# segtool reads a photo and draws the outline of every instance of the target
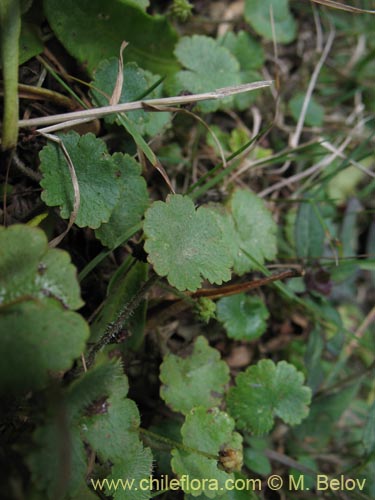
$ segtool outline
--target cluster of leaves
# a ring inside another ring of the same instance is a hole
[[[327,296],[333,291],[352,297],[355,277],[363,270],[373,271],[373,261],[356,259],[345,266],[323,266],[322,257],[348,257],[357,253],[358,200],[346,202],[354,187],[364,179],[345,162],[332,161],[319,183],[310,182],[295,203],[280,216],[282,224],[279,229],[268,205],[252,190],[233,187],[223,203],[193,203],[225,177],[214,168],[209,183],[201,180],[184,194],[169,194],[164,201],[151,201],[146,180],[143,156],[160,171],[158,160],[147,141],[170,128],[172,113],[144,109],[108,116],[103,121],[107,130],[120,130],[127,143],[114,152],[104,140],[91,133],[59,133],[59,142],[47,143],[39,153],[42,192],[41,198],[47,207],[58,207],[61,219],[68,219],[80,201],[73,220],[77,228],[89,230],[104,247],[103,256],[129,242],[137,233],[142,244],[141,261],[129,254],[111,277],[105,300],[90,323],[77,311],[83,304],[75,267],[68,252],[49,248],[46,235],[41,229],[19,224],[0,229],[0,326],[3,361],[0,370],[0,394],[7,406],[4,422],[13,421],[19,439],[14,448],[11,436],[5,440],[5,449],[22,466],[10,468],[5,492],[14,497],[13,485],[23,489],[27,498],[97,498],[94,485],[100,485],[100,495],[138,500],[151,498],[152,492],[138,486],[157,468],[156,473],[216,481],[217,488],[192,489],[188,482],[181,485],[185,497],[242,499],[241,492],[225,491],[226,480],[242,477],[243,463],[251,474],[268,475],[272,469],[264,450],[271,445],[270,431],[281,421],[293,438],[286,451],[311,470],[318,470],[319,462],[311,458],[305,444],[315,440],[318,451],[328,444],[338,420],[362,387],[360,381],[345,384],[343,391],[323,391],[317,399],[312,395],[337,381],[341,369],[347,366],[352,309],[339,312]],[[94,106],[107,106],[119,81],[118,54],[124,31],[129,42],[120,80],[124,82],[117,102],[122,103],[184,92],[199,93],[260,79],[266,56],[259,38],[285,44],[295,41],[298,25],[287,0],[245,1],[244,19],[249,28],[215,38],[200,34],[179,37],[167,16],[147,14],[148,0],[73,1],[43,0],[44,14],[55,36],[75,60],[83,65],[91,79],[89,97]],[[218,285],[255,270],[270,275],[265,265],[277,257],[313,262],[304,280],[275,284],[273,292],[286,311],[303,311],[313,325],[306,347],[296,340],[285,352],[286,360],[259,359],[242,371],[230,373],[229,365],[209,343],[211,327],[232,345],[249,345],[266,333],[271,314],[276,308],[260,297],[239,293],[213,301],[191,299],[205,281]],[[189,347],[185,344],[179,356],[169,346],[161,364],[157,383],[168,420],[162,423],[153,418],[149,428],[140,428],[140,410],[128,396],[129,382],[118,354],[126,361],[125,371],[132,375],[131,359],[143,352],[147,303],[143,291],[156,279],[167,279],[169,289],[194,305],[208,326],[199,323],[199,333]],[[355,410],[367,416],[365,431],[355,429],[349,439],[366,443],[365,450],[356,450],[356,457],[365,460],[363,475],[374,469],[374,405],[359,399]],[[204,114],[231,109],[242,113],[256,100],[257,92],[200,103],[196,109]],[[230,135],[215,124],[212,128],[226,152],[236,155],[252,141],[244,128],[238,127]],[[43,45],[25,16],[20,37],[20,62],[41,52]],[[306,111],[305,125],[322,127],[325,109],[313,99]],[[296,92],[288,101],[289,118],[298,122],[305,93]],[[193,8],[187,1],[174,1],[170,14],[185,22]],[[273,164],[273,149],[258,147],[251,152],[258,164]],[[132,491],[110,488],[110,480],[134,481]],[[353,152],[353,161],[368,160],[368,147]],[[307,151],[313,155],[323,155],[323,145],[316,143]],[[127,338],[118,351],[107,343],[118,340],[121,334]],[[362,351],[360,360],[368,370],[372,360]],[[346,203],[342,224],[339,215],[342,200]],[[325,351],[337,364],[336,368],[324,358]],[[363,190],[359,200],[371,193],[372,187]],[[368,241],[369,251],[374,248],[374,237]],[[365,347],[369,337],[366,330],[363,340]],[[83,270],[89,273],[96,261]],[[350,172],[352,184],[344,182]],[[133,156],[137,145],[139,162]],[[28,14],[34,20],[33,7]]]

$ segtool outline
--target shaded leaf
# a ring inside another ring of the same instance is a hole
[[[277,227],[270,212],[266,207],[264,201],[255,194],[247,190],[238,190],[232,195],[227,204],[227,213],[223,213],[220,208],[217,210],[211,207],[214,215],[223,232],[225,240],[231,252],[234,262],[234,271],[240,275],[257,268],[259,264],[263,264],[265,260],[271,260],[275,258],[277,249],[276,246],[277,241],[276,236]]]
[[[39,490],[47,495],[42,497],[53,500],[59,497],[64,498],[75,496],[84,485],[84,478],[87,468],[87,461],[84,446],[80,437],[79,429],[68,426],[64,418],[60,416],[60,422],[57,416],[54,421],[38,428],[34,434],[35,450],[28,456],[27,461],[32,474],[33,481]]]
[[[100,413],[106,410],[100,405],[97,407],[94,403],[102,398],[105,403],[108,396],[115,394],[117,398],[126,397],[129,388],[127,378],[124,376],[122,364],[118,361],[109,361],[107,360],[93,367],[71,383],[66,392],[66,400],[67,414],[71,420],[81,417],[84,411],[90,414]]]
[[[132,4],[145,10],[149,5],[150,4],[149,0],[121,0],[119,1],[125,4],[125,5],[130,4],[128,5]]]
[[[178,476],[186,475],[190,478],[195,480],[192,486],[190,482],[182,482],[181,487],[184,492],[196,497],[202,494],[209,498],[214,498],[223,495],[225,490],[226,481],[233,476],[217,468],[217,461],[198,454],[192,453],[177,449],[172,450],[172,451],[172,458],[171,463],[173,472]]]
[[[123,155],[120,153],[115,153],[112,157],[114,164],[117,168],[116,174],[119,181],[120,196],[112,212],[108,222],[101,225],[95,232],[96,237],[105,245],[111,248],[115,248],[121,242],[128,231],[141,220],[145,211],[149,204],[149,199],[146,181],[141,175],[141,165],[128,155]]]
[[[61,42],[70,53],[82,63],[86,64],[90,73],[98,65],[101,60],[118,56],[120,46],[124,38],[129,44],[126,50],[126,60],[135,61],[144,68],[158,74],[165,75],[173,73],[179,69],[173,54],[173,48],[176,42],[177,35],[167,20],[161,16],[150,16],[144,12],[132,2],[109,0],[105,2],[98,0],[82,0],[78,2],[71,0],[66,0],[62,3],[58,0],[44,0],[44,7],[47,18],[54,32]]]
[[[293,425],[300,423],[309,413],[308,405],[311,399],[311,390],[303,384],[303,374],[297,371],[294,366],[284,361],[279,362],[276,366],[271,360],[262,360],[254,366],[250,366],[247,370],[236,377],[236,386],[230,389],[227,398],[227,403],[231,414],[235,418],[238,428],[260,435],[268,432],[272,429],[275,417],[279,417],[286,423]]]
[[[121,104],[138,100],[147,94],[146,99],[153,99],[161,96],[161,87],[160,85],[151,92],[147,92],[149,88],[158,81],[160,77],[142,69],[135,63],[126,63],[123,69],[123,84],[120,97],[118,104]],[[91,91],[95,104],[99,106],[108,106],[110,98],[113,92],[116,82],[118,70],[118,58],[111,58],[101,62],[95,72],[92,84],[94,88]],[[170,113],[154,112],[147,112],[143,110],[134,110],[126,113],[127,118],[136,126],[139,133],[151,136],[156,135],[168,122],[170,118]],[[116,119],[116,115],[108,115],[103,119],[108,123],[113,123]]]
[[[148,264],[141,262],[135,262],[129,269],[129,261],[125,261],[123,265],[119,268],[115,283],[108,288],[108,295],[100,312],[91,326],[91,341],[97,341],[103,334],[108,324],[115,321],[123,308],[132,298],[138,291],[142,283],[146,282]],[[139,305],[130,318],[126,325],[126,331],[130,332],[131,337],[124,342],[124,348],[129,347],[136,350],[142,343],[146,317],[147,301],[145,300]]]
[[[37,33],[34,25],[28,22],[22,21],[21,27],[21,31],[19,43],[19,66],[33,57],[39,54],[43,51],[43,43]]]
[[[83,438],[95,449],[102,460],[110,460],[113,462],[121,462],[125,449],[128,454],[137,453],[142,447],[137,431],[140,421],[138,409],[133,401],[129,399],[123,399],[116,396],[111,396],[108,400],[108,411],[104,414],[85,418],[83,422]]]
[[[227,48],[238,61],[240,65],[240,79],[242,84],[262,80],[261,74],[256,70],[261,68],[264,62],[264,54],[263,47],[247,33],[243,31],[236,32],[228,31],[219,41],[222,46]],[[240,110],[245,110],[256,100],[260,93],[260,90],[238,94],[233,97],[234,106]],[[235,151],[240,148],[231,148]]]
[[[202,93],[228,86],[241,84],[241,80],[239,72],[239,64],[235,57],[226,48],[222,46],[215,40],[206,36],[200,35],[193,35],[195,36],[181,38],[176,46],[175,53],[178,59],[186,69],[177,73],[174,77],[173,84],[174,93],[177,93],[183,90],[187,90],[193,93]],[[233,102],[233,97],[227,97],[218,101],[209,101],[203,102],[198,105],[199,109],[205,112],[212,112],[229,105]]]
[[[114,500],[147,500],[151,498],[151,491],[145,488],[149,483],[152,471],[153,457],[150,449],[139,446],[136,450],[132,450],[132,454],[125,452],[121,461],[116,462],[112,469],[111,475],[107,478],[110,482],[112,479],[116,482],[120,477],[124,484],[127,480],[130,482],[134,481],[132,489],[126,488],[127,489],[118,488],[114,493],[113,488],[107,488],[107,493],[109,496],[113,496]]]
[[[250,341],[259,337],[265,332],[267,325],[266,321],[269,316],[269,312],[261,299],[257,297],[250,297],[242,293],[228,297],[224,297],[217,302],[217,318],[224,326],[227,331],[228,336],[233,339]]]
[[[320,397],[313,400],[311,406],[309,414],[305,420],[299,426],[292,430],[292,438],[290,442],[291,446],[298,449],[297,453],[303,452],[303,444],[306,439],[314,441],[319,448],[324,448],[331,439],[340,418],[343,413],[350,405],[355,398],[360,386],[360,382],[356,381],[355,383],[347,387],[340,388],[340,390],[333,393],[324,394]]]
[[[157,201],[147,210],[145,215],[144,230],[146,237],[145,249],[148,254],[148,259],[154,266],[157,273],[161,276],[166,276],[170,284],[181,290],[189,290],[194,291],[199,288],[203,279],[219,284],[230,279],[230,269],[232,261],[223,238],[222,232],[217,224],[211,211],[203,207],[196,210],[192,201],[189,197],[180,195],[168,195],[166,202]]]
[[[83,305],[80,295],[80,291],[76,276],[76,271],[67,252],[55,249],[49,249],[45,233],[41,229],[20,225],[14,225],[6,229],[0,226],[0,305],[28,295],[41,300],[47,297],[52,297],[62,304],[67,308],[77,309]]]
[[[275,41],[281,43],[290,43],[296,38],[296,23],[289,10],[289,0],[265,0],[261,2],[257,0],[245,0],[245,19],[258,34],[269,40],[273,40],[273,30],[271,20],[271,15],[270,11],[272,8],[273,16],[273,20],[275,36]]]
[[[9,390],[19,392],[43,388],[48,382],[50,374],[65,371],[71,367],[75,359],[83,352],[89,332],[88,325],[79,314],[64,310],[50,298],[42,302],[38,301],[24,302],[7,307],[1,310],[0,321],[2,361],[0,370],[1,374],[0,388],[1,392]]]
[[[111,157],[107,152],[105,143],[90,133],[80,137],[75,131],[60,136],[69,154],[75,169],[78,181],[80,193],[80,206],[75,223],[80,227],[98,228],[101,224],[109,221],[112,212],[119,198],[120,192],[120,183],[117,175],[118,167]],[[44,176],[40,183],[43,188],[42,198],[48,206],[60,206],[62,218],[69,218],[73,206],[74,198],[73,185],[66,160],[61,149],[57,144],[53,143],[44,147],[40,154],[41,163],[40,168]]]
[[[255,483],[255,488],[251,482],[250,485],[250,489],[235,489],[227,490],[223,492],[218,492],[217,496],[222,500],[257,500],[260,498],[253,490],[257,489],[257,483]],[[236,472],[233,476],[234,481],[238,480],[242,481],[236,483],[237,487],[241,487],[241,485],[249,484],[249,479],[248,477],[243,474]],[[206,500],[207,496],[203,493],[199,495],[184,494],[184,500]],[[235,483],[230,483],[230,485],[235,484]],[[253,481],[252,478],[250,481]]]
[[[313,97],[310,98],[305,117],[305,124],[314,127],[320,127],[323,125],[324,115],[324,109]],[[289,102],[289,107],[292,115],[297,123],[301,112],[305,96],[306,95],[298,93],[299,94],[295,94]]]
[[[218,351],[210,347],[207,341],[204,337],[200,336],[195,341],[193,353],[188,358],[182,358],[170,353],[165,357],[160,369],[160,379],[163,385],[160,390],[160,394],[163,400],[174,410],[186,414],[195,406],[201,406],[205,408],[210,408],[219,405],[223,395],[224,387],[228,382],[229,378],[229,369],[226,363],[220,360],[220,355]]]
[[[265,61],[264,50],[261,44],[259,43],[246,32],[242,30],[236,33],[229,31],[219,39],[220,44],[228,49],[238,61],[242,71],[260,69]]]
[[[181,429],[181,433],[183,437],[183,443],[187,446],[213,455],[218,454],[221,449],[239,444],[239,449],[241,449],[242,438],[239,434],[234,433],[235,423],[233,419],[226,413],[217,408],[207,409],[204,407],[194,407],[187,415],[184,423]]]
[[[363,441],[366,451],[369,455],[375,452],[375,401],[370,408],[368,415],[367,421],[363,431]]]
[[[48,420],[35,431],[33,437],[35,448],[28,456],[27,461],[38,489],[47,493],[47,497],[53,499],[59,496],[66,498],[85,498],[87,493],[84,480],[87,470],[87,461],[86,446],[82,440],[80,425],[80,421],[84,412],[89,415],[101,415],[108,410],[107,398],[115,393],[117,398],[126,396],[128,389],[128,385],[120,363],[106,361],[84,373],[69,386],[67,390],[58,394],[54,399],[55,403],[52,414],[48,416]],[[60,494],[63,489],[64,495]]]
[[[295,244],[298,257],[311,258],[317,258],[321,257],[323,253],[325,234],[322,222],[318,217],[319,209],[313,202],[306,198],[306,202],[302,203],[299,207],[295,224]]]

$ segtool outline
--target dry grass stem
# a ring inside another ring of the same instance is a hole
[[[137,101],[115,105],[116,106],[108,106],[73,112],[19,121],[19,127],[37,127],[55,124],[59,124],[59,129],[62,129],[72,125],[72,121],[75,124],[82,123],[77,120],[83,120],[88,121],[106,116],[111,114],[143,109],[147,106],[170,106],[187,104],[207,100],[213,100],[220,99],[241,93],[247,92],[271,86],[273,82],[272,80],[255,82],[234,86],[229,86],[204,93],[146,100]],[[48,130],[41,130],[46,133]],[[54,130],[58,130],[55,126]]]
[[[69,154],[63,142],[59,137],[49,134],[41,133],[43,136],[59,145],[67,162],[72,183],[73,188],[74,196],[73,208],[69,220],[68,225],[64,232],[49,242],[49,247],[53,248],[59,244],[69,231],[75,222],[79,210],[80,204],[80,192],[78,180],[74,166]]]

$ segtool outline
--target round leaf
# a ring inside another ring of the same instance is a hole
[[[253,340],[259,337],[265,332],[267,325],[266,321],[269,316],[269,312],[261,299],[257,297],[250,297],[245,294],[239,294],[228,297],[224,297],[217,302],[217,318],[224,326],[227,331],[229,337],[238,340]]]
[[[168,354],[165,358],[160,369],[160,379],[163,384],[160,391],[161,396],[173,410],[186,414],[195,406],[201,406],[205,408],[210,408],[220,404],[224,390],[224,386],[229,382],[229,369],[226,363],[220,360],[220,355],[218,351],[209,346],[207,340],[203,337],[198,337],[194,345],[193,353],[188,358],[182,358],[172,354]]]
[[[148,254],[148,260],[155,266],[155,271],[161,276],[166,276],[170,284],[181,290],[189,290],[194,291],[201,286],[202,279],[206,279],[213,283],[219,284],[230,279],[230,268],[233,262],[224,243],[222,233],[211,211],[203,207],[196,210],[192,201],[189,197],[180,195],[169,195],[166,202],[157,201],[147,210],[145,215],[144,230],[146,237],[145,249]]]
[[[289,0],[264,0],[260,2],[259,0],[245,0],[245,18],[256,32],[269,40],[274,40],[280,43],[289,43],[293,41],[296,35],[296,23],[289,10]],[[271,8],[272,10],[272,18],[271,15]]]
[[[175,75],[173,84],[177,92],[185,89],[193,93],[202,93],[228,86],[241,84],[241,80],[239,72],[239,63],[229,50],[222,46],[215,40],[206,36],[200,35],[193,35],[195,36],[181,38],[176,47],[175,52],[178,59],[187,70],[181,71]],[[212,112],[233,102],[233,98],[229,97],[218,101],[208,101],[199,104],[199,108],[205,112]]]
[[[234,432],[235,424],[234,420],[226,413],[221,411],[217,408],[208,409],[201,407],[195,407],[188,414],[184,423],[181,429],[181,433],[183,437],[183,442],[186,446],[215,455],[222,449],[231,446],[241,449],[241,443],[242,439],[240,435]]]
[[[311,389],[303,385],[303,374],[297,371],[294,366],[284,361],[279,362],[276,366],[271,360],[262,360],[254,366],[250,366],[247,370],[236,377],[236,386],[230,389],[227,398],[227,402],[230,413],[236,420],[238,428],[260,435],[269,432],[272,428],[275,417],[280,417],[285,423],[293,425],[299,424],[309,413],[308,406],[311,400]]]

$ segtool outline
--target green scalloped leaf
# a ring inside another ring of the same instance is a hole
[[[149,483],[149,479],[152,473],[153,457],[150,449],[139,446],[130,452],[129,454],[127,448],[123,454],[123,457],[121,461],[116,462],[112,469],[111,475],[108,478],[109,481],[113,480],[118,481],[120,477],[124,482],[128,480],[129,482],[134,481],[132,490],[119,488],[114,493],[113,489],[106,489],[108,495],[113,496],[114,500],[147,500],[151,498],[151,491],[144,487]]]
[[[28,295],[40,300],[50,297],[55,299],[66,308],[77,309],[83,305],[76,276],[76,269],[71,263],[70,255],[63,250],[49,249],[45,233],[40,229],[22,225],[14,225],[8,228],[0,227],[0,305]]]
[[[289,0],[264,0],[260,2],[259,0],[245,0],[245,19],[258,34],[269,40],[275,39],[276,42],[286,44],[291,42],[295,39],[297,28],[295,20],[291,14],[289,8]],[[271,21],[271,8],[272,12],[274,31]]]
[[[284,361],[279,362],[276,366],[271,360],[262,360],[254,366],[250,366],[247,370],[236,377],[236,386],[230,389],[227,396],[227,404],[231,415],[235,418],[238,428],[259,435],[269,432],[273,427],[275,417],[279,417],[286,423],[292,425],[299,424],[309,413],[308,405],[311,401],[311,389],[303,385],[304,376],[292,365]]]
[[[104,141],[95,137],[92,133],[81,136],[72,131],[68,133],[60,135],[72,161],[76,172],[80,193],[80,206],[75,223],[79,227],[87,226],[94,229],[98,228],[101,224],[109,221],[112,212],[118,201],[120,194],[120,182],[117,175],[118,167],[107,151]],[[41,197],[48,206],[60,206],[62,218],[69,218],[73,208],[74,198],[73,186],[67,162],[59,145],[53,143],[45,146],[40,153],[40,169],[44,176],[40,183],[44,190]]]
[[[234,420],[226,413],[216,408],[207,409],[206,407],[194,407],[186,416],[185,421],[181,429],[181,433],[183,438],[183,444],[187,446],[209,454],[215,455],[225,448],[234,448],[241,451],[242,447],[242,438],[239,434],[234,432],[235,426]]]
[[[180,484],[184,492],[196,497],[203,494],[209,498],[213,498],[224,495],[226,481],[233,478],[233,475],[219,469],[217,465],[217,461],[195,453],[192,453],[177,449],[172,450],[172,458],[171,463],[173,472],[179,477],[186,476],[191,480]],[[196,480],[191,484],[192,479]]]
[[[258,338],[266,331],[267,325],[266,321],[269,316],[268,310],[261,299],[257,297],[251,297],[243,293],[228,297],[224,297],[217,302],[217,318],[224,326],[229,337],[238,340],[250,341]]]
[[[144,230],[146,238],[145,249],[148,254],[148,261],[154,265],[156,273],[162,276],[166,276],[170,284],[180,290],[189,290],[194,291],[200,287],[203,279],[219,284],[230,279],[232,260],[228,252],[227,245],[223,240],[223,235],[211,211],[206,208],[201,207],[195,210],[194,203],[189,197],[180,195],[168,195],[166,202],[156,201],[145,213]]]
[[[243,84],[261,80],[263,76],[257,70],[261,68],[264,62],[264,51],[262,46],[257,41],[244,31],[240,31],[236,33],[229,31],[218,40],[221,45],[229,50],[233,56],[237,59],[240,65],[240,79]],[[238,94],[233,96],[234,106],[240,110],[246,110],[252,105],[260,94],[261,90]]]
[[[122,399],[112,395],[108,400],[108,409],[106,413],[85,418],[83,424],[83,437],[97,453],[102,460],[110,460],[113,462],[121,461],[125,451],[130,454],[137,452],[142,446],[137,432],[140,422],[139,413],[136,405],[131,399]]]
[[[72,365],[74,360],[83,352],[89,333],[88,325],[79,314],[65,310],[55,301],[50,298],[43,301],[27,301],[5,307],[0,310],[0,328],[1,334],[0,341],[2,356],[2,361],[0,371],[0,392],[10,391],[21,392],[34,389],[40,389],[47,385],[51,374],[68,370]]]
[[[69,386],[67,390],[58,393],[54,400],[56,405],[50,413],[46,422],[35,430],[33,436],[34,448],[27,458],[27,462],[38,490],[52,500],[59,496],[63,498],[86,498],[85,479],[87,471],[87,447],[82,438],[83,433],[80,428],[80,421],[84,412],[89,414],[100,415],[107,411],[107,397],[115,394],[117,398],[125,397],[128,390],[128,384],[120,362],[106,361],[84,373]],[[64,481],[60,482],[63,473]],[[120,426],[118,433],[122,431]]]
[[[226,242],[230,249],[234,262],[234,272],[240,275],[258,268],[258,264],[263,264],[265,260],[273,260],[277,252],[277,237],[276,239],[277,226],[272,217],[271,213],[266,207],[264,201],[251,191],[245,190],[236,190],[227,203],[227,213],[224,212],[220,206],[217,209],[212,206],[210,208],[222,230]]]
[[[192,354],[186,358],[182,358],[173,354],[169,354],[165,357],[160,369],[160,379],[163,385],[160,390],[160,394],[162,398],[173,410],[186,414],[195,406],[201,406],[205,408],[210,408],[219,405],[222,399],[224,391],[224,386],[229,382],[229,369],[226,363],[220,360],[220,354],[216,349],[209,347],[207,340],[201,336],[196,339]]]
[[[182,489],[187,493],[197,496],[203,494],[209,498],[223,495],[226,491],[225,487],[227,479],[234,479],[233,473],[225,472],[218,467],[218,460],[221,452],[228,450],[237,455],[236,469],[240,469],[242,465],[242,436],[234,431],[235,421],[226,413],[221,411],[217,408],[208,409],[201,407],[195,407],[189,412],[181,429],[181,433],[183,437],[183,444],[192,451],[176,449],[172,450],[172,458],[171,463],[172,469],[178,477],[188,476],[190,485],[193,480],[198,480],[200,488],[189,486],[189,484],[182,485]],[[209,478],[209,484],[202,482],[204,478]]]
[[[177,73],[174,77],[170,84],[173,89],[173,93],[177,93],[184,90],[187,90],[193,93],[203,93],[227,86],[238,85],[241,83],[239,63],[229,50],[222,46],[215,39],[202,35],[192,35],[194,36],[181,38],[176,46],[175,53],[178,59],[186,69]],[[233,103],[233,97],[231,96],[220,100],[201,102],[197,107],[204,112],[212,112],[227,107]]]
[[[221,45],[229,50],[238,61],[242,71],[259,69],[263,66],[265,59],[264,50],[261,44],[253,38],[246,32],[242,30],[236,33],[229,31],[223,36],[218,39]]]
[[[134,5],[134,1],[130,2],[113,0],[82,0],[78,2],[74,0],[44,0],[44,10],[50,25],[55,34],[71,55],[87,66],[90,73],[104,59],[111,57],[118,57],[121,44],[124,39],[128,42],[125,59],[129,61],[135,61],[144,68],[154,73],[163,75],[172,74],[179,69],[172,50],[177,40],[177,34],[165,17],[145,14],[141,8]]]
[[[148,479],[152,470],[152,457],[151,450],[144,447],[139,435],[140,416],[136,405],[132,400],[125,398],[128,390],[128,382],[126,377],[122,372],[120,363],[115,364],[112,370],[112,381],[106,376],[108,383],[103,384],[98,377],[101,369],[107,368],[108,362],[101,367],[96,368],[97,373],[95,377],[91,376],[90,386],[96,377],[98,384],[102,386],[101,393],[108,397],[99,399],[97,406],[91,405],[87,410],[85,416],[80,419],[81,437],[96,453],[102,462],[109,461],[112,465],[111,473],[107,480],[113,479],[116,481],[120,479],[124,481],[134,479],[135,485],[142,479]],[[145,500],[149,498],[149,491],[136,490],[136,485],[133,491],[119,489],[114,495],[114,499]],[[75,401],[83,388],[84,378],[81,386],[75,393]],[[108,494],[113,492],[106,489]]]
[[[151,99],[161,97],[162,93],[162,86],[158,85],[153,91],[147,93],[148,89],[158,81],[160,77],[140,68],[136,63],[126,63],[123,69],[123,84],[120,98],[118,104],[125,103],[138,100],[147,94],[145,99]],[[91,94],[96,105],[101,106],[108,106],[117,80],[118,70],[118,58],[111,58],[101,62],[95,71],[93,80]],[[153,136],[159,133],[166,125],[170,119],[170,113],[164,112],[147,112],[143,110],[134,110],[126,113],[127,118],[135,125],[139,133]],[[114,122],[121,123],[118,119],[116,121],[116,115],[108,115],[103,119],[110,124]]]
[[[140,222],[146,209],[149,205],[149,199],[146,181],[141,175],[141,165],[127,154],[115,153],[112,157],[113,161],[117,168],[117,175],[119,180],[120,192],[120,196],[111,214],[109,221],[98,228],[95,232],[96,237],[105,245],[111,248],[117,247],[131,228]]]

